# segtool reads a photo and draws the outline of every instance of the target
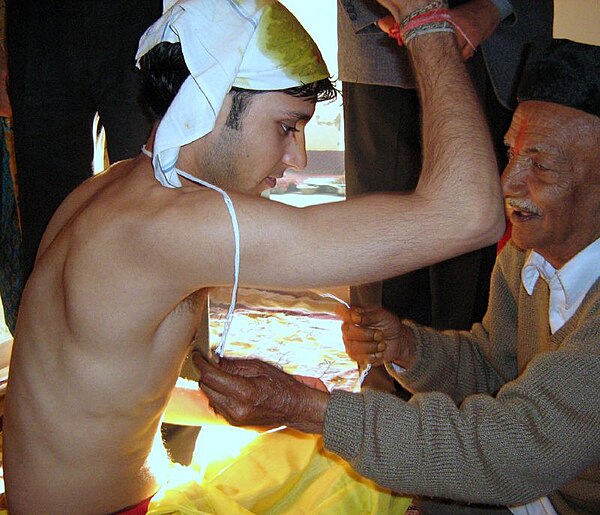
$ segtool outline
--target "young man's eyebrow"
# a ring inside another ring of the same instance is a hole
[[[285,111],[283,114],[285,117],[294,118],[300,121],[308,121],[311,119],[311,115],[308,114],[304,112],[294,111]]]

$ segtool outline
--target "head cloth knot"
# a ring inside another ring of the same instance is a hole
[[[316,44],[294,16],[276,0],[180,0],[176,2],[165,0],[165,13],[141,36],[136,61],[160,42],[181,43],[184,59],[191,74],[184,82],[158,126],[154,143],[153,165],[156,178],[166,187],[181,187],[175,167],[180,147],[198,139],[211,131],[227,94],[233,86],[253,90],[280,90],[312,83],[328,77],[329,73]]]

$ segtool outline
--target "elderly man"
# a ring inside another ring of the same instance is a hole
[[[323,433],[325,446],[348,460],[362,474],[397,491],[466,502],[509,506],[514,513],[600,513],[600,282],[600,153],[600,48],[560,39],[533,61],[521,87],[519,104],[506,137],[510,161],[503,175],[504,196],[513,228],[513,243],[502,251],[493,275],[490,306],[482,324],[475,324],[470,332],[439,332],[400,320],[380,308],[351,309],[343,329],[348,352],[358,361],[385,365],[390,374],[416,395],[408,403],[386,393],[366,390],[362,395],[336,391],[329,395],[289,381],[282,372],[263,363],[223,360],[218,367],[195,356],[202,374],[201,385],[215,409],[236,423],[287,424],[302,430]]]
[[[59,208],[44,235],[34,270],[25,289],[17,326],[4,414],[4,465],[7,497],[11,514],[109,513],[134,505],[143,511],[160,484],[150,457],[163,413],[173,391],[183,359],[190,349],[208,287],[235,284],[252,286],[302,288],[378,280],[490,243],[499,237],[504,226],[500,188],[490,138],[457,49],[451,27],[442,20],[406,33],[423,99],[425,159],[421,182],[414,195],[375,195],[337,204],[298,209],[260,198],[261,191],[272,187],[287,167],[300,169],[305,166],[304,127],[314,113],[315,101],[329,94],[328,72],[314,43],[291,14],[277,2],[265,0],[180,0],[143,35],[138,53],[151,109],[160,118],[146,147],[136,159],[121,162],[77,188]],[[426,0],[409,0],[390,6],[399,19],[415,11],[430,12]]]

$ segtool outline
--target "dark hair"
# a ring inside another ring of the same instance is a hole
[[[276,90],[296,97],[310,99],[315,102],[327,101],[334,100],[337,96],[337,91],[332,81],[328,77],[315,82],[281,90]],[[234,87],[231,89],[232,101],[232,105],[227,119],[225,123],[227,127],[237,130],[241,129],[241,123],[246,110],[252,98],[256,95],[270,92],[267,90],[251,90]]]
[[[140,58],[140,68],[142,75],[141,102],[155,121],[162,118],[185,80],[190,74],[189,70],[186,65],[180,43],[161,42]],[[276,90],[297,97],[311,99],[316,102],[334,100],[337,96],[337,91],[330,78],[325,78],[315,82],[281,90]],[[253,95],[270,92],[265,90],[249,90],[235,87],[231,89],[232,99],[232,106],[226,122],[227,126],[234,129],[240,129],[242,119]]]
[[[185,80],[190,74],[184,59],[180,43],[161,42],[140,58],[140,68],[142,76],[141,97],[141,103],[155,121],[162,118]]]

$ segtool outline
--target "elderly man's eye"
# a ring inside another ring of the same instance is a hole
[[[533,165],[537,170],[546,171],[548,170],[548,168],[542,164],[534,160]]]

